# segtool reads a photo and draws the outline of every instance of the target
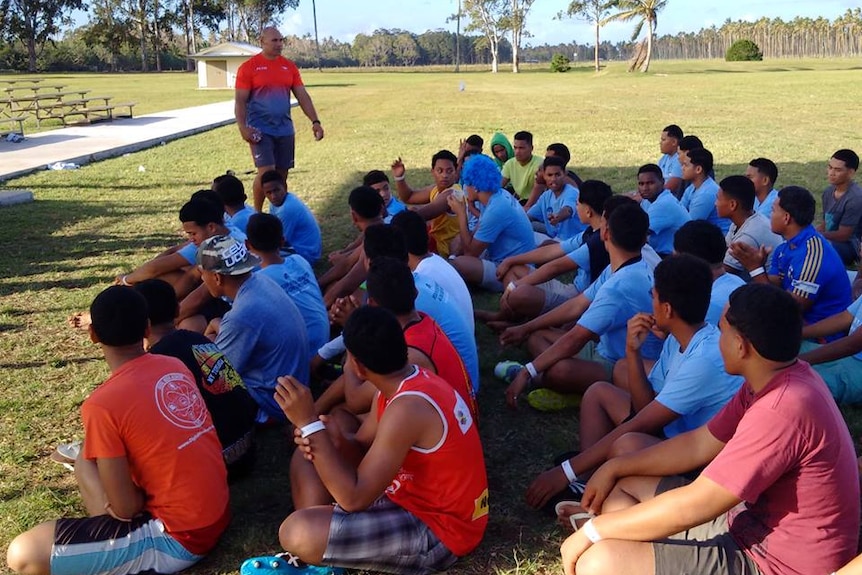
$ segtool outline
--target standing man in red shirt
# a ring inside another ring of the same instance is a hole
[[[275,27],[267,27],[262,31],[260,39],[262,51],[241,65],[237,73],[235,97],[235,118],[242,138],[250,144],[253,158],[258,171],[253,185],[254,207],[259,213],[262,209],[264,197],[260,180],[262,174],[270,170],[278,170],[286,180],[288,172],[294,165],[295,131],[291,117],[291,91],[296,98],[302,110],[311,122],[315,140],[321,140],[324,136],[324,131],[310,96],[304,86],[298,69],[294,63],[282,56],[283,37]]]

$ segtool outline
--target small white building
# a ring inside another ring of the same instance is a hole
[[[261,52],[261,48],[244,42],[224,42],[200,51],[190,57],[197,61],[198,85],[200,89],[234,89],[237,73],[240,65],[253,56]]]

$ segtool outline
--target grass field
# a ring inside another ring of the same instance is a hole
[[[654,62],[650,75],[627,74],[623,63],[614,63],[597,75],[584,66],[562,75],[531,69],[519,75],[409,71],[400,73],[304,72],[304,76],[326,130],[325,140],[315,143],[305,118],[298,118],[297,167],[290,175],[290,188],[312,208],[322,226],[326,251],[337,248],[353,236],[345,198],[367,170],[387,167],[398,155],[405,160],[411,184],[427,183],[430,155],[442,148],[456,149],[459,138],[525,129],[534,132],[538,154],[551,142],[562,141],[572,149],[573,165],[582,177],[604,179],[618,192],[633,189],[638,165],[656,160],[661,127],[672,122],[701,137],[715,155],[717,178],[740,172],[751,158],[765,155],[779,164],[779,185],[801,184],[818,194],[825,184],[825,162],[838,147],[860,148],[858,106],[862,77],[854,60],[796,60],[756,63]],[[85,397],[108,373],[97,347],[65,324],[66,316],[85,307],[112,279],[181,239],[177,210],[189,195],[229,168],[241,174],[252,168],[247,148],[231,126],[69,172],[43,172],[5,184],[34,191],[36,203],[0,209],[0,352],[0,440],[0,546],[41,520],[82,512],[72,475],[47,460],[56,443],[81,436],[78,408]],[[527,508],[521,496],[528,482],[553,456],[576,443],[576,412],[542,416],[525,408],[516,413],[504,408],[503,387],[490,373],[499,357],[523,357],[521,350],[503,350],[481,325],[477,331],[482,364],[481,419],[492,497],[490,526],[483,546],[451,573],[558,574],[558,547],[564,536],[547,518]],[[277,550],[277,525],[291,510],[286,466],[292,445],[279,430],[263,433],[257,475],[232,487],[234,521],[221,546],[192,573],[232,573],[245,557]],[[182,74],[142,75],[56,75],[49,80],[138,103],[137,114],[230,99],[231,92],[197,91],[195,75]],[[854,438],[862,431],[862,411],[849,408],[846,413]],[[477,306],[492,307],[494,298],[477,293]]]

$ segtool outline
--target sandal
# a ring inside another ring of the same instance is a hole
[[[567,507],[581,507],[581,501],[569,500],[565,500],[557,503],[554,509],[557,515],[558,521],[562,522],[563,517],[567,517],[568,521],[571,525],[574,532],[578,531],[579,527],[577,523],[579,521],[591,519],[595,517],[595,514],[590,512],[584,511],[575,513],[565,516],[565,511]]]
[[[289,553],[281,553],[276,555],[255,557],[245,560],[240,567],[240,575],[343,575],[345,569],[338,567],[309,565],[302,562],[296,557]]]

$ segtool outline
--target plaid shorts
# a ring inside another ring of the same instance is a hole
[[[332,517],[327,545],[323,558],[325,564],[357,569],[392,573],[421,575],[445,570],[456,562],[457,558],[422,521],[383,495],[365,510],[349,514],[336,504]]]

